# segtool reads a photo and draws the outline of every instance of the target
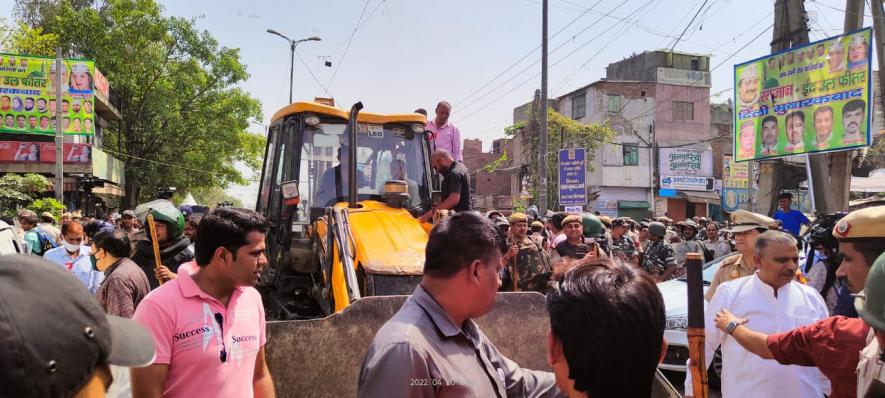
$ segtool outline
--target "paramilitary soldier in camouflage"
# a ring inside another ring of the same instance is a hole
[[[624,262],[636,266],[638,266],[639,254],[634,241],[627,233],[630,221],[625,218],[617,218],[612,221],[612,226],[610,248],[612,257],[619,259]]]
[[[509,217],[510,229],[507,238],[508,251],[503,258],[505,265],[510,272],[511,280],[509,286],[503,286],[503,290],[514,291],[534,291],[545,293],[547,289],[552,270],[549,259],[543,248],[540,237],[528,236],[528,220],[526,215],[522,213],[515,213]]]
[[[666,226],[662,223],[658,222],[651,222],[648,229],[650,242],[641,263],[641,268],[656,282],[661,282],[671,279],[676,269],[675,254],[670,244],[664,241],[667,230]]]

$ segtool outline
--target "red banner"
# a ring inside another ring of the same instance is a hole
[[[0,141],[0,162],[5,163],[11,162],[20,163],[54,163],[56,159],[55,152],[56,147],[55,143],[51,142],[15,141]],[[64,163],[70,163],[87,164],[91,162],[91,155],[92,149],[89,144],[83,144],[65,143],[63,153],[65,157]]]
[[[106,77],[96,68],[95,71],[95,79],[94,83],[96,94],[100,94],[105,101],[109,98],[109,83]]]

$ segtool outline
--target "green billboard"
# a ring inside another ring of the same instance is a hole
[[[55,58],[0,53],[0,133],[55,134],[56,114],[57,107],[61,107],[63,132],[72,135],[93,135],[95,130],[94,83],[95,70],[94,61],[83,59],[64,59],[61,78],[62,103],[57,105],[55,85],[56,71]]]
[[[735,111],[734,158],[737,162],[799,154],[851,149],[870,145],[871,51],[871,28],[866,28],[839,36],[829,38],[740,64],[734,67],[735,97]]]

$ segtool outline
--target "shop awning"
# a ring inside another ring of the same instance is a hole
[[[680,191],[680,196],[681,196],[688,201],[694,203],[712,203],[721,201],[720,197],[717,193],[713,192],[697,191]]]
[[[650,208],[650,204],[645,201],[618,201],[618,208],[639,209],[646,209]]]

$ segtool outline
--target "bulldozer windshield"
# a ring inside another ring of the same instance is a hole
[[[410,207],[418,207],[430,201],[430,186],[424,135],[411,133],[411,125],[358,123],[357,140],[357,175],[353,179],[348,174],[349,166],[347,152],[349,148],[348,137],[344,134],[346,125],[342,123],[322,123],[314,127],[304,126],[300,171],[301,176],[299,189],[303,198],[310,198],[310,202],[303,205],[307,208],[321,208],[348,201],[348,187],[352,180],[357,186],[358,200],[381,200],[385,181],[392,179],[407,181],[410,197]]]

